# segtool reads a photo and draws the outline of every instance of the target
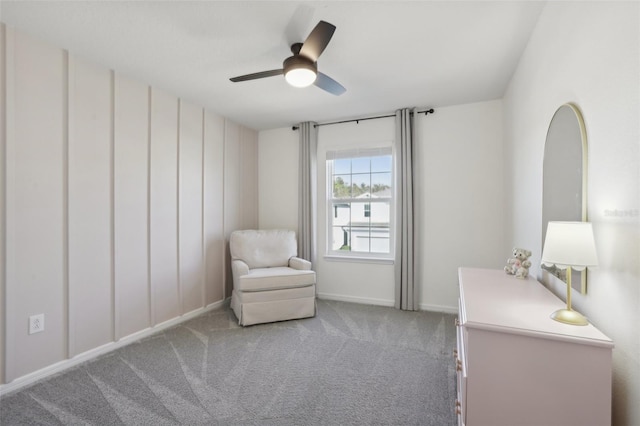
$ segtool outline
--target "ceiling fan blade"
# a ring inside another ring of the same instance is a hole
[[[312,19],[315,11],[315,7],[310,6],[307,4],[299,4],[296,8],[285,29],[285,39],[288,46],[300,41],[305,33],[312,23]]]
[[[338,96],[346,92],[346,90],[343,86],[333,79],[325,74],[318,72],[316,80],[315,79],[314,85],[334,95]]]
[[[283,74],[283,69],[275,69],[277,70],[272,70],[254,73],[236,77],[230,79],[230,81],[235,82],[239,82],[257,79],[275,76]]]
[[[329,43],[335,31],[336,27],[333,25],[324,21],[320,21],[312,31],[304,42],[299,54],[310,59],[315,62],[325,49]]]

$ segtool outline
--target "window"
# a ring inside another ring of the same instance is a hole
[[[365,150],[335,151],[327,152],[328,210],[328,252],[335,255],[362,255],[366,257],[383,257],[387,258],[392,256],[392,243],[391,232],[393,205],[393,161],[391,148]]]

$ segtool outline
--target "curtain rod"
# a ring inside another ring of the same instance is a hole
[[[327,125],[341,124],[343,123],[354,122],[358,123],[362,121],[377,119],[384,118],[395,117],[395,114],[388,114],[390,115],[385,115],[355,119],[353,119],[331,122],[314,124],[314,128]],[[427,110],[421,111],[416,111],[416,114],[425,114],[425,116],[429,114],[433,114],[435,112],[433,108]],[[294,131],[299,129],[299,126],[292,126],[292,130]]]

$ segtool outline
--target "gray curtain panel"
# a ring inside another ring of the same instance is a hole
[[[317,198],[316,192],[317,170],[317,150],[318,130],[314,122],[304,122],[299,124],[299,197],[298,220],[298,256],[311,262],[315,267],[316,257],[316,220]]]
[[[415,135],[413,119],[415,110],[407,108],[396,111],[396,139],[397,195],[396,208],[397,213],[396,226],[395,277],[395,308],[405,310],[419,310],[416,252],[417,245],[414,236],[417,231],[417,218],[416,209],[418,205],[414,197],[414,179],[415,167],[414,153]]]

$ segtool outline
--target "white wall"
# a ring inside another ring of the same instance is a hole
[[[462,266],[503,267],[511,248],[505,248],[504,235],[501,101],[486,102],[437,109],[433,115],[419,115],[415,121],[416,125],[420,207],[422,212],[418,241],[421,259],[420,265],[421,309],[457,311],[457,267]],[[394,268],[392,264],[328,260],[323,257],[326,250],[326,151],[367,146],[391,146],[395,137],[395,122],[393,118],[319,127],[318,150],[318,261],[316,267],[318,274],[318,293],[320,297],[393,306],[394,300]],[[297,227],[297,155],[298,133],[287,128],[260,132],[260,227]]]
[[[585,296],[573,293],[573,307],[587,316],[593,324],[614,340],[613,423],[617,425],[640,425],[640,334],[637,329],[640,322],[640,81],[640,5],[636,2],[550,2],[545,8],[504,98],[505,174],[509,227],[508,238],[512,243],[532,249],[533,275],[540,275],[539,266],[541,251],[542,179],[544,143],[548,127],[555,110],[564,102],[575,102],[581,109],[586,123],[588,150],[588,218],[593,224],[600,265],[588,274],[588,292]],[[557,294],[564,295],[564,286],[550,285]]]
[[[263,131],[259,133],[259,225],[261,229],[291,229],[297,232],[298,228],[298,171],[297,166],[299,159],[299,132],[289,127]]]
[[[436,109],[435,114],[416,120],[419,143],[418,152],[421,178],[418,186],[422,224],[419,230],[421,292],[421,304],[427,309],[454,308],[457,312],[458,286],[457,270],[459,266],[493,268],[502,268],[510,254],[510,248],[504,245],[504,214],[502,140],[502,103],[498,100]]]
[[[0,24],[1,79],[0,158],[2,262],[0,289],[2,296],[0,354],[0,391],[12,389],[222,303],[225,296],[224,237],[237,228],[257,226],[257,132],[241,127],[200,107],[107,68],[91,64],[62,50]],[[28,336],[28,316],[41,313],[45,315],[45,331]]]

